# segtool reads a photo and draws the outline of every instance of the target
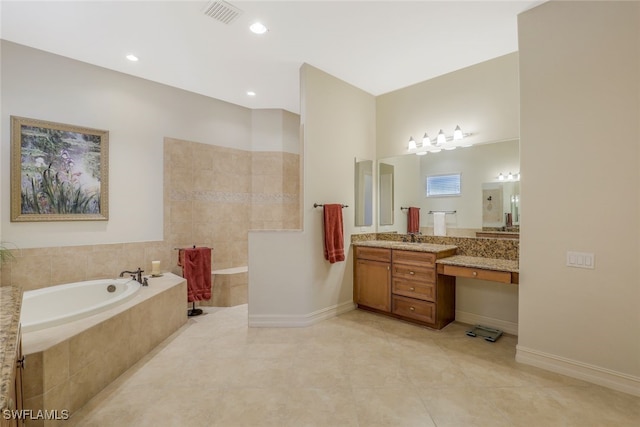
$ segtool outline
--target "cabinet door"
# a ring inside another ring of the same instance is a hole
[[[391,293],[390,284],[390,264],[383,262],[367,260],[356,260],[356,266],[355,301],[357,304],[377,309],[386,312],[390,312],[390,297]]]

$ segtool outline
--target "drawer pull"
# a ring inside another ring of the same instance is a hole
[[[412,271],[409,271],[410,276],[411,275],[414,275],[416,273]]]
[[[408,288],[411,290],[409,291],[415,291],[415,288],[413,287]]]
[[[473,271],[472,274],[473,276],[477,276],[477,272],[475,271]]]
[[[411,310],[409,311],[415,311],[415,309],[412,305],[409,309]]]

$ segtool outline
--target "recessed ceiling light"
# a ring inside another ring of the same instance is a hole
[[[247,95],[252,97],[257,95],[256,94],[254,91],[247,91],[246,93]]]
[[[128,54],[127,56],[126,54],[126,58],[131,61],[134,62],[138,61],[138,57],[132,54]]]
[[[252,32],[256,34],[263,34],[268,31],[267,27],[263,24],[259,22],[256,22],[249,27]]]

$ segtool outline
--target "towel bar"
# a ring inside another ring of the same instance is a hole
[[[442,212],[446,214],[455,214],[458,212],[455,210],[451,211],[429,211],[428,214],[432,214],[438,212]]]
[[[319,207],[323,207],[325,205],[323,204],[314,203],[313,207],[315,208]],[[341,205],[342,208],[346,208],[350,206],[342,204]]]

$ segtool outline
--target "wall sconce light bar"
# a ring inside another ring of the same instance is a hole
[[[506,176],[501,172],[500,172],[497,178],[500,181],[519,181],[521,177],[521,175],[519,172],[514,174],[513,175],[510,171]]]
[[[413,137],[409,137],[408,152],[420,155],[424,155],[430,152],[433,153],[437,153],[443,149],[448,150],[452,150],[461,147],[469,147],[473,144],[464,141],[465,138],[472,135],[471,133],[464,133],[461,129],[459,125],[457,125],[452,136],[447,136],[441,128],[434,143],[433,143],[427,133],[425,132],[421,143],[416,142]]]

